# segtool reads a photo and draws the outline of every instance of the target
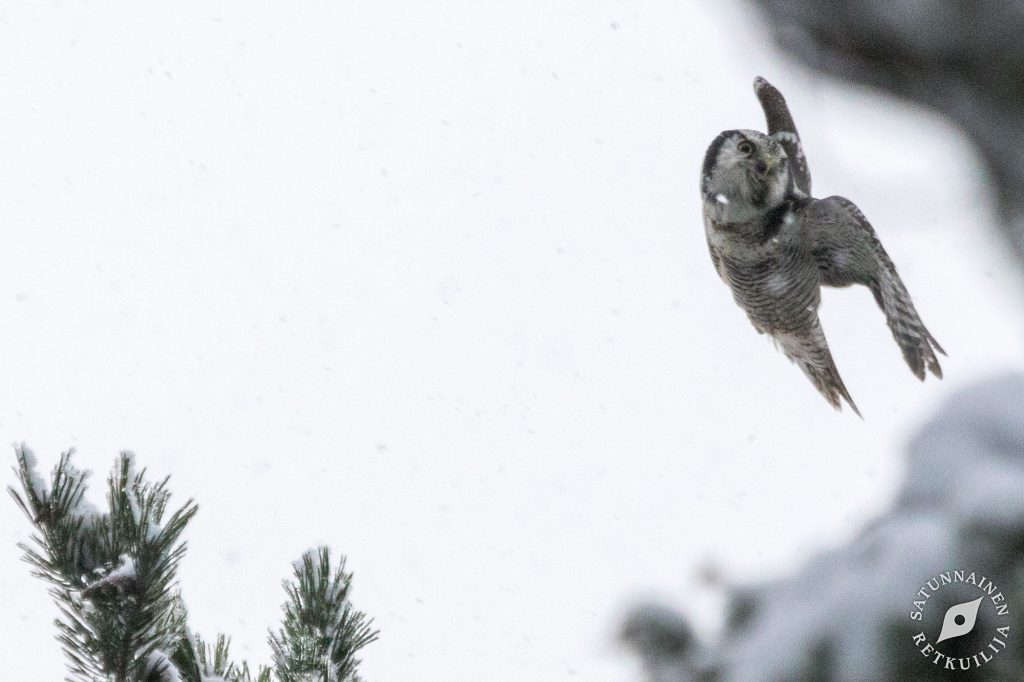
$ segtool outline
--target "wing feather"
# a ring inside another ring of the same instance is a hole
[[[764,111],[768,128],[768,134],[781,144],[790,161],[790,166],[796,188],[806,195],[811,197],[811,178],[807,161],[802,148],[802,144],[796,127],[785,100],[781,92],[762,77],[757,77],[754,82],[754,89]]]
[[[887,323],[910,369],[919,379],[924,380],[927,370],[940,379],[942,372],[936,353],[946,353],[924,325],[894,264],[882,245],[870,223],[856,205],[842,197],[834,196],[812,202],[807,208],[807,224],[811,227],[812,249],[824,284],[832,286],[865,285],[871,290],[878,305],[886,316]]]

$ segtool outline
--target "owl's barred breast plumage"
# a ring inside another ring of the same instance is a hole
[[[788,357],[798,365],[827,400],[838,409],[842,398],[860,415],[837,370],[817,315],[821,285],[841,287],[862,283],[871,290],[911,370],[922,380],[926,369],[941,378],[941,370],[935,352],[942,349],[921,322],[908,293],[870,224],[856,206],[842,197],[811,198],[810,174],[797,131],[782,94],[760,77],[753,84],[768,121],[768,134],[747,130],[723,131],[708,147],[701,176],[705,229],[713,265],[731,290],[736,301],[759,332],[770,335]]]

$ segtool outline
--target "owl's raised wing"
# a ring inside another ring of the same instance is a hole
[[[782,93],[761,76],[754,79],[754,89],[765,113],[768,130],[768,134],[781,144],[789,159],[795,187],[806,196],[811,196],[811,177],[798,132]]]

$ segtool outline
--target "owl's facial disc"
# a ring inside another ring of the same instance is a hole
[[[758,138],[751,138],[743,133],[747,131],[739,131],[730,138],[732,142],[731,148],[736,151],[731,156],[727,154],[723,161],[728,164],[739,165],[756,175],[763,176],[767,175],[785,159],[785,153],[781,146],[771,138],[758,134]],[[730,150],[728,145],[724,150]]]
[[[702,192],[706,203],[720,222],[743,222],[757,219],[783,201],[789,192],[788,160],[784,150],[776,141],[760,132],[749,130],[735,130],[722,133],[708,149],[702,181]]]

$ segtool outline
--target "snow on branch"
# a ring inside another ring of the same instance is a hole
[[[329,549],[310,550],[295,565],[295,583],[284,583],[288,597],[282,629],[268,638],[274,653],[274,667],[260,667],[253,673],[247,664],[231,662],[228,639],[220,634],[211,646],[188,630],[186,608],[178,590],[176,572],[187,548],[181,534],[199,509],[191,499],[175,511],[169,511],[168,479],[149,481],[130,453],[122,453],[108,479],[106,513],[85,502],[88,474],[71,465],[72,452],[63,453],[47,484],[39,474],[34,455],[24,446],[16,448],[16,473],[21,489],[7,488],[13,499],[35,528],[31,543],[18,544],[36,576],[48,582],[61,614],[55,624],[68,661],[69,681],[92,682],[358,682],[356,652],[378,637],[366,615],[354,609],[349,600],[352,575],[344,571],[345,557],[340,557],[333,571]]]
[[[283,583],[289,600],[284,606],[285,615],[282,630],[270,636],[276,675],[283,682],[304,682],[311,679],[335,682],[358,682],[356,671],[359,661],[354,657],[358,650],[377,639],[378,634],[365,614],[354,609],[348,599],[353,574],[345,572],[345,558],[341,556],[336,570],[332,572],[329,548],[321,547],[309,550],[294,565],[294,581]]]

